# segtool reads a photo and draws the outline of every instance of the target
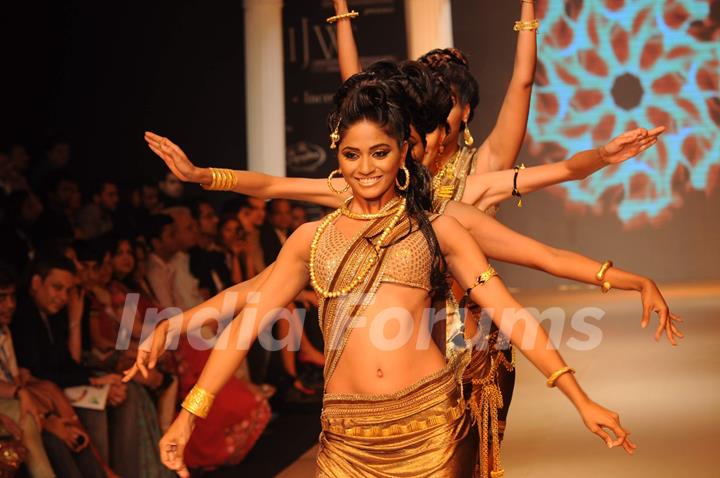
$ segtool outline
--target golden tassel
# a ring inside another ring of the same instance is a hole
[[[480,433],[480,451],[479,476],[476,469],[476,476],[483,478],[498,478],[504,476],[504,471],[501,467],[500,458],[500,446],[498,410],[503,407],[503,397],[497,382],[497,371],[498,361],[493,358],[490,372],[482,379],[473,379],[472,383],[473,387],[470,399],[471,412],[474,420],[478,425]],[[489,439],[492,438],[493,469],[489,470]]]

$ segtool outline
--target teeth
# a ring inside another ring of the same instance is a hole
[[[377,182],[382,178],[380,177],[375,177],[373,178],[362,178],[358,179],[358,182],[363,185],[369,185]]]

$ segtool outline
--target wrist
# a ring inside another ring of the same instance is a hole
[[[212,172],[211,174],[210,168],[196,168],[197,174],[196,180],[199,184],[208,186],[212,183],[213,179]]]
[[[195,421],[197,417],[185,409],[181,408],[175,421],[180,421],[183,425],[193,426]]]

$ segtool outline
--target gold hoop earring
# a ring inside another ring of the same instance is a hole
[[[410,184],[410,173],[408,169],[404,164],[401,169],[405,172],[406,178],[405,184],[401,185],[396,177],[395,183],[397,187],[400,191],[404,191],[407,190]]]
[[[342,178],[342,174],[340,169],[339,168],[337,169],[332,171],[330,174],[327,179],[327,183],[330,190],[336,194],[340,195],[341,194],[345,193],[350,188],[350,184],[346,184],[345,188],[341,190],[339,190],[335,189],[332,183],[332,181],[335,175],[339,173]]]
[[[472,146],[474,142],[474,138],[470,132],[468,123],[465,120],[464,125],[464,142],[467,147]]]

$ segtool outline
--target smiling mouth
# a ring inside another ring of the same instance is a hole
[[[382,176],[374,176],[376,177],[358,178],[357,177],[357,181],[363,186],[369,186],[373,185],[378,182],[382,179]]]

